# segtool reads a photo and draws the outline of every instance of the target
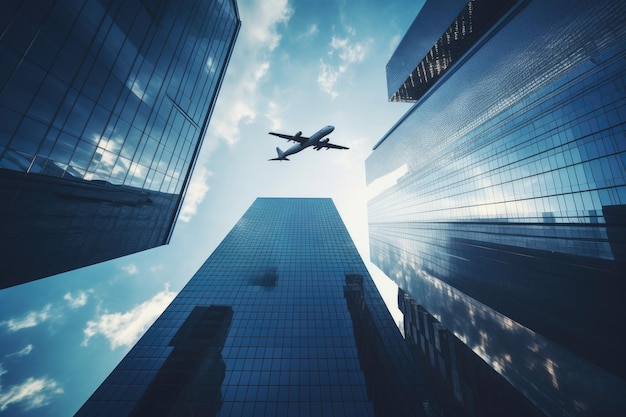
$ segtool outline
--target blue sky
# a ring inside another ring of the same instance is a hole
[[[385,64],[424,1],[415,0],[383,1],[331,1],[239,0],[242,27],[171,244],[126,257],[0,291],[0,416],[61,416],[74,414],[195,272],[257,196],[293,196],[332,197],[363,258],[393,306],[397,295],[386,277],[369,263],[364,163],[373,146],[410,106],[387,102]],[[293,156],[290,162],[268,162],[275,154],[276,145],[284,149],[286,142],[266,134],[269,130],[309,135],[328,124],[336,126],[330,141],[352,148],[348,151],[306,151]]]

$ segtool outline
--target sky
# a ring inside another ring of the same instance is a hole
[[[424,2],[420,0],[352,0],[348,1],[238,0],[242,26],[172,239],[168,245],[0,291],[0,416],[63,416],[75,413],[188,281],[257,197],[331,197],[377,285],[392,308],[396,305],[396,288],[369,260],[364,162],[376,143],[409,108],[409,104],[387,102],[385,65]],[[267,161],[276,156],[275,147],[287,148],[286,141],[266,134],[271,131],[293,134],[301,130],[306,137],[328,124],[336,126],[330,142],[350,147],[348,151],[307,150],[292,156],[290,162]],[[400,320],[397,310],[393,318]]]

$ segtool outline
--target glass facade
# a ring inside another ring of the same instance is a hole
[[[438,406],[430,399],[429,388],[365,267],[331,199],[293,199],[259,198],[248,210],[171,304],[79,411],[78,416],[96,415],[309,416],[430,416]]]
[[[467,0],[443,0],[439,2],[424,2],[420,12],[397,47],[386,67],[388,94],[390,100],[398,91],[407,80],[414,70],[419,67],[420,62],[429,52],[442,36],[444,32],[458,16],[467,4]]]
[[[403,315],[403,327],[405,337],[419,361],[438,396],[438,400],[447,404],[452,411],[449,415],[460,416],[517,416],[521,417],[546,416],[497,372],[445,327],[422,306],[403,290],[399,289],[398,306]]]
[[[10,271],[5,286],[34,279],[167,243],[218,93],[240,25],[235,0],[184,0],[173,2],[157,0],[47,0],[2,2],[0,10],[0,179],[2,198],[2,248],[2,262]],[[21,271],[24,264],[34,264],[41,258],[48,267]],[[62,252],[74,252],[73,261],[64,262]]]
[[[626,31],[626,4],[619,1],[541,1],[523,2],[486,32],[416,103],[380,141],[366,162],[371,259],[420,305],[549,415],[621,415],[626,409],[626,370],[622,338],[626,311],[623,302],[626,274]],[[427,2],[422,11],[433,11],[437,2]]]
[[[483,0],[477,1],[473,0],[468,2],[458,15],[434,44],[399,88],[390,97],[390,101],[409,102],[415,102],[427,92],[447,70],[457,63],[466,52],[476,45],[477,41],[488,31],[493,29],[494,25],[517,4],[522,3],[518,0]],[[418,25],[413,25],[405,37],[414,36],[419,39],[423,36],[420,32],[424,29]],[[413,39],[408,39],[404,44],[409,43]]]

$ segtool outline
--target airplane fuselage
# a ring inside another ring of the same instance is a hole
[[[310,136],[306,142],[302,143],[298,143],[290,147],[284,151],[283,156],[284,157],[300,152],[308,147],[313,146],[319,143],[322,139],[333,131],[336,127],[329,125],[324,127],[317,132]]]
[[[273,132],[269,132],[270,135],[276,136],[286,140],[289,142],[297,142],[297,144],[290,147],[285,151],[281,150],[280,147],[276,147],[277,157],[270,159],[270,161],[289,161],[288,156],[292,155],[310,147],[318,151],[322,149],[335,149],[344,150],[349,149],[348,147],[332,143],[330,143],[330,139],[326,136],[335,130],[334,126],[328,125],[321,129],[310,137],[302,136],[302,131],[298,131],[295,135]]]

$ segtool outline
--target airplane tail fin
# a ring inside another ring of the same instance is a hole
[[[269,159],[270,161],[275,160],[281,161],[284,160],[289,161],[289,159],[284,156],[284,152],[278,147],[276,147],[276,151],[278,156],[275,158]]]

